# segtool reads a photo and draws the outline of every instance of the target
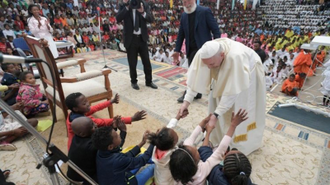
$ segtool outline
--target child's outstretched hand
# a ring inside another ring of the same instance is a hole
[[[150,131],[148,130],[146,130],[143,135],[142,141],[140,142],[138,146],[141,148],[146,142],[150,133]]]
[[[140,111],[139,111],[135,113],[132,117],[132,122],[141,120],[145,119],[145,118],[147,114],[148,113],[144,110]]]
[[[120,120],[117,125],[117,127],[120,131],[127,132],[127,128],[125,123],[121,120]]]
[[[248,119],[247,115],[248,113],[244,110],[240,109],[236,115],[234,115],[234,111],[232,114],[231,125],[236,127],[242,122]]]
[[[120,95],[119,97],[118,93],[117,92],[115,96],[111,101],[111,103],[114,104],[118,104],[119,102]]]
[[[207,123],[205,127],[206,133],[211,133],[212,131],[215,127],[215,125],[208,124]]]
[[[201,121],[199,125],[203,130],[204,133],[205,129],[206,126],[209,121],[212,114],[209,115]]]
[[[179,120],[182,118],[186,117],[189,113],[188,109],[185,109],[182,113],[182,117],[180,111],[180,109],[178,112],[176,116],[176,119]]]
[[[118,115],[114,117],[113,120],[112,127],[114,128],[118,128],[119,122],[121,121],[121,117],[122,116]]]

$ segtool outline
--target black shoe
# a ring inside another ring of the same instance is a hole
[[[137,83],[132,83],[131,85],[133,89],[138,90],[140,89]]]
[[[183,103],[184,101],[184,95],[181,96],[181,97],[177,99],[178,103]]]
[[[202,98],[202,94],[198,93],[194,98],[196,100],[197,99],[201,99]]]
[[[154,89],[158,89],[158,86],[151,82],[150,84],[146,84],[147,87],[150,87]]]

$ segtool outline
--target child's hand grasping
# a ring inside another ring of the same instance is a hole
[[[176,116],[176,119],[179,120],[182,118],[186,117],[189,113],[188,109],[186,109],[182,112],[182,116],[181,117],[180,110],[178,112]]]
[[[127,132],[127,128],[125,123],[121,120],[120,120],[117,125],[117,127],[120,131]]]
[[[135,113],[132,117],[132,122],[141,120],[145,119],[146,115],[147,115],[146,111],[142,110],[143,111],[139,111]]]
[[[121,121],[121,117],[122,116],[118,115],[114,117],[113,120],[112,127],[114,128],[118,128],[119,122]]]
[[[117,92],[115,96],[111,101],[111,103],[114,104],[118,104],[119,102],[120,95],[119,97],[118,93]]]
[[[199,126],[203,129],[203,133],[205,131],[205,127],[209,121],[212,114],[208,115],[209,116],[205,118],[200,122]]]
[[[140,142],[138,146],[141,148],[147,141],[148,137],[150,133],[150,131],[148,130],[146,130],[143,135],[142,141]]]
[[[235,127],[236,127],[242,122],[248,119],[247,115],[248,113],[244,110],[240,109],[236,115],[234,115],[234,111],[232,114],[231,125]]]
[[[211,133],[212,131],[215,127],[215,125],[206,124],[205,128],[206,132],[207,133]]]

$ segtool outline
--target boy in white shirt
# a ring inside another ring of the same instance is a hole
[[[173,61],[168,52],[165,52],[165,55],[162,55],[162,62],[169,64],[172,64],[172,60]]]

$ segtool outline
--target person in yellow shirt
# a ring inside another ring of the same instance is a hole
[[[292,28],[288,28],[285,34],[285,37],[289,38],[293,36],[294,35],[294,31],[292,30],[290,29]]]

